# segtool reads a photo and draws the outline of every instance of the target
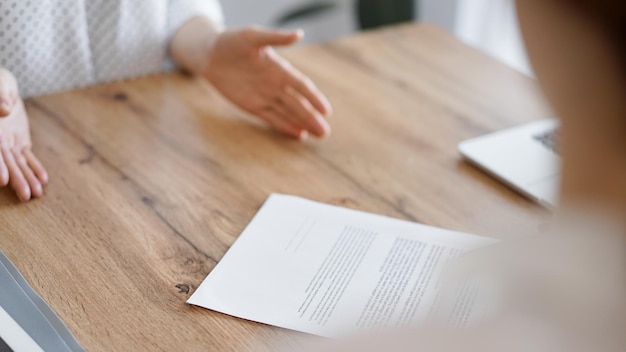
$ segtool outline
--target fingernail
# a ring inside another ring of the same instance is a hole
[[[325,107],[331,108],[331,104],[329,100],[328,101],[328,97],[322,94],[321,96],[324,104],[327,106]]]
[[[326,130],[325,128],[324,134],[321,137],[322,140],[324,140],[328,139],[331,135],[331,130],[329,126]]]
[[[298,137],[300,141],[304,141],[308,139],[309,138],[309,134],[308,131],[304,130],[302,131],[301,131]]]
[[[20,198],[22,202],[26,202],[30,200],[31,196],[30,188],[29,188],[26,186],[25,185],[19,192],[21,196],[18,198]]]
[[[38,198],[42,196],[43,194],[43,186],[40,184],[36,186],[32,193],[34,197]]]
[[[43,173],[41,176],[41,180],[40,180],[44,185],[48,184],[49,180],[49,177],[47,173]]]
[[[331,130],[330,126],[326,120],[324,119],[319,119],[320,127],[321,127],[319,137],[322,138],[327,138],[330,134]]]
[[[333,111],[331,104],[326,100],[325,99],[324,103],[326,111],[326,112],[325,116],[327,117],[331,115],[332,115],[332,109]]]

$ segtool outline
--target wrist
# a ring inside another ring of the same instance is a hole
[[[170,50],[172,57],[177,65],[183,69],[195,75],[202,75],[207,69],[209,62],[209,56],[216,42],[223,31],[223,26],[214,23],[208,18],[203,16],[199,16],[191,19],[184,24],[177,32],[173,38],[170,45]]]
[[[198,66],[193,73],[196,75],[204,77],[210,76],[211,69],[216,45],[224,31],[221,29],[214,31],[211,36],[204,39],[201,44],[200,49],[201,54],[200,55],[199,65]]]

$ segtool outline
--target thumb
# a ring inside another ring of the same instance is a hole
[[[301,40],[304,34],[302,30],[293,31],[271,30],[251,28],[246,31],[248,31],[247,35],[252,44],[256,46],[286,46],[294,44]]]
[[[17,84],[14,77],[10,72],[3,68],[0,68],[0,118],[9,116],[14,106],[18,96]]]

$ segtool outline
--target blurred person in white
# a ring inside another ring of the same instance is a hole
[[[455,35],[467,43],[478,48],[502,61],[508,65],[525,74],[533,75],[521,35],[514,0],[457,0],[454,31]]]
[[[223,29],[221,9],[217,0],[2,0],[0,4],[0,172],[0,186],[10,185],[22,201],[41,196],[49,177],[45,169],[32,151],[28,119],[22,98],[65,90],[102,82],[131,78],[162,71],[175,65],[195,75],[205,78],[227,98],[244,110],[266,121],[276,129],[290,136],[302,139],[310,134],[319,137],[327,136],[331,130],[325,119],[330,113],[331,108],[327,100],[311,81],[272,50],[271,46],[289,46],[299,41],[303,33],[268,30],[253,27],[228,31]]]
[[[417,327],[370,333],[337,342],[323,343],[313,349],[328,352],[360,351],[483,352],[521,351],[536,352],[581,352],[586,351],[619,352],[626,351],[626,3],[622,0],[516,0],[523,35],[538,81],[562,123],[561,133],[563,162],[561,208],[557,210],[551,227],[547,232],[500,244],[469,254],[451,269],[450,283],[461,282],[468,278],[480,279],[494,306],[492,312],[481,321],[462,328],[449,328],[442,317],[437,316]]]

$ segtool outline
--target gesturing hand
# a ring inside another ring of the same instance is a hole
[[[265,120],[278,130],[297,138],[305,138],[308,132],[317,137],[327,136],[331,131],[325,117],[330,114],[330,105],[324,96],[309,79],[291,65],[274,51],[270,46],[287,46],[298,42],[302,36],[301,32],[270,31],[253,28],[229,31],[221,33],[209,53],[203,76],[208,80],[227,98],[245,110]]]
[[[16,81],[13,75],[7,70],[0,67],[0,186],[10,185],[16,192],[20,200],[27,201],[33,197],[40,197],[43,193],[43,185],[47,184],[48,180],[47,172],[31,150],[31,141],[27,114],[22,100],[19,95]]]

